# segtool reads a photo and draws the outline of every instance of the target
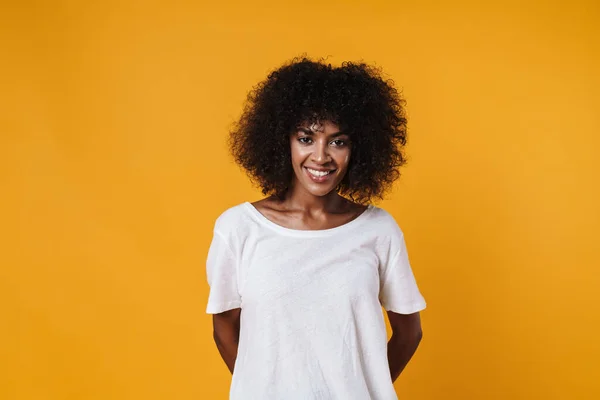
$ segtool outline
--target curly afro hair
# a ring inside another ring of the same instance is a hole
[[[347,173],[336,189],[338,193],[362,204],[368,203],[375,197],[382,199],[384,193],[400,175],[399,169],[405,162],[403,151],[406,141],[406,120],[403,99],[395,88],[393,81],[383,79],[379,69],[363,63],[344,62],[339,68],[303,57],[293,59],[269,74],[267,78],[252,89],[248,95],[242,115],[229,134],[229,147],[236,162],[247,171],[252,181],[262,189],[262,193],[283,198],[293,179],[289,138],[299,124],[327,120],[333,122],[349,135],[352,145]]]

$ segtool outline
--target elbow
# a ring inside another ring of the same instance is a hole
[[[420,328],[415,332],[414,339],[415,337],[415,341],[418,345],[420,343],[423,337],[423,332],[421,328]]]
[[[408,331],[407,330],[401,331],[397,331],[392,333],[392,339],[396,340],[403,343],[407,345],[413,345],[418,346],[421,341],[423,337],[423,333],[421,329],[412,330]]]
[[[213,332],[213,338],[214,342],[218,345],[222,345],[223,343],[227,342],[227,338],[231,336],[232,335],[228,335],[228,332],[223,332],[222,330],[214,329]]]
[[[394,333],[393,336],[397,336],[399,341],[400,340],[405,343],[409,344],[413,344],[418,346],[422,340],[423,336],[423,332],[421,328],[409,330],[405,330],[401,332]]]
[[[220,343],[219,336],[217,331],[213,329],[213,339],[215,343],[215,344],[219,345]]]

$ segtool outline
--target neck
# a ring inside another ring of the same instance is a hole
[[[323,196],[316,196],[305,190],[303,186],[293,182],[287,193],[283,201],[289,208],[296,209],[300,209],[311,212],[333,212],[340,209],[347,200],[341,196],[334,190]]]

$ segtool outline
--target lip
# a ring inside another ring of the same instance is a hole
[[[327,181],[335,174],[330,174],[320,177],[316,177],[309,172],[308,169],[309,167],[303,167],[304,170],[308,177],[314,182],[318,183],[322,183]],[[334,170],[330,169],[322,169],[310,168],[319,171],[335,171],[335,168]]]
[[[315,168],[307,166],[304,166],[304,168],[308,168],[314,170],[323,172],[335,170],[335,168]]]

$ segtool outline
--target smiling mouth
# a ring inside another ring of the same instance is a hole
[[[306,167],[305,167],[308,172],[313,176],[318,177],[323,177],[329,175],[334,172],[337,170],[335,169],[334,169],[327,171],[322,171],[316,170]]]
[[[337,171],[337,169],[330,170],[326,171],[321,171],[315,170],[307,167],[303,167],[306,171],[308,177],[314,182],[319,183],[323,183],[329,180],[333,173]]]

